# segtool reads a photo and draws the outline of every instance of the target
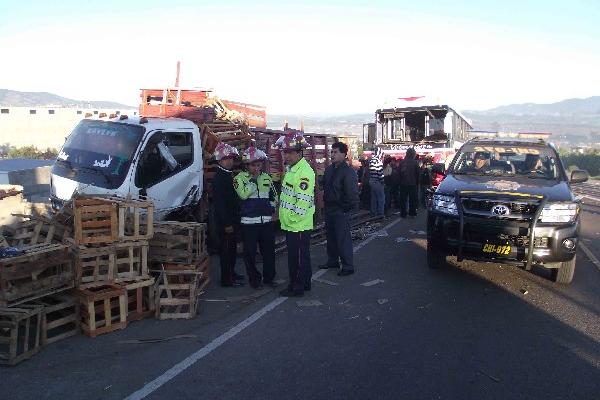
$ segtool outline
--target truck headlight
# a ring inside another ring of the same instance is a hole
[[[547,223],[567,223],[575,221],[579,213],[580,209],[579,204],[575,203],[552,203],[544,207],[540,216],[540,222]]]
[[[453,196],[438,194],[434,194],[432,202],[432,210],[452,215],[458,215],[458,211],[455,199],[455,197]]]

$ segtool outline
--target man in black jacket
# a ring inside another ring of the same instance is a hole
[[[339,268],[341,262],[342,267],[338,272],[338,276],[345,276],[354,273],[353,252],[350,228],[350,211],[357,209],[359,203],[357,174],[346,161],[348,149],[347,145],[341,142],[337,142],[332,145],[332,164],[326,168],[324,178],[324,202],[328,260],[326,264],[319,267],[323,269],[330,268]]]
[[[214,155],[218,164],[216,170],[212,183],[213,199],[211,203],[214,208],[214,223],[219,236],[219,248],[221,272],[221,286],[228,287],[244,286],[240,282],[244,277],[236,274],[234,270],[236,262],[237,250],[236,229],[240,222],[238,197],[235,191],[232,173],[232,169],[234,165],[234,160],[239,154],[236,148],[222,142],[217,145]]]
[[[401,162],[398,170],[400,186],[399,190],[400,194],[400,207],[401,217],[405,218],[407,214],[407,197],[408,199],[408,215],[412,217],[416,216],[417,208],[417,186],[419,182],[420,168],[417,160],[416,159],[416,152],[414,148],[409,148],[406,152],[405,158]]]

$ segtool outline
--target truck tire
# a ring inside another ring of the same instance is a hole
[[[557,283],[564,284],[571,284],[574,274],[576,262],[576,255],[572,260],[563,262],[560,265],[560,267],[552,270],[552,280]]]
[[[428,242],[427,247],[427,264],[430,269],[438,269],[442,268],[446,266],[446,255],[433,247]]]

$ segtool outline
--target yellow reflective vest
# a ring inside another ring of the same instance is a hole
[[[297,163],[290,167],[284,176],[281,188],[279,210],[279,217],[282,230],[292,232],[300,232],[313,229],[313,218],[315,210],[315,201],[314,197],[315,181],[315,173],[307,161],[302,157]]]

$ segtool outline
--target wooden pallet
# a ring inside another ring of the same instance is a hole
[[[75,266],[75,285],[82,288],[91,286],[95,286],[101,283],[108,283],[114,281],[115,260],[116,256],[114,246],[106,246],[92,247],[88,245],[80,245],[71,250]]]
[[[72,288],[74,284],[74,276],[73,265],[69,256],[67,246],[58,244],[32,246],[24,249],[22,255],[10,258],[0,259],[0,306],[12,306]]]
[[[117,205],[113,202],[102,198],[92,197],[81,197],[73,200],[74,225],[74,236],[75,244],[106,243],[112,243],[118,239],[118,212]]]
[[[127,311],[127,320],[128,322],[140,320],[154,315],[156,306],[154,297],[155,295],[155,278],[149,278],[144,280],[124,282],[119,284],[126,290],[127,296],[127,302],[128,306]]]
[[[116,282],[132,280],[141,280],[149,278],[148,263],[148,250],[149,246],[147,241],[137,241],[135,242],[129,242],[115,243],[113,246],[115,254],[114,269],[113,275]]]
[[[201,259],[207,254],[206,243],[206,224],[202,223],[188,222],[165,221],[156,223],[154,229],[155,233],[154,237],[150,242],[150,258],[151,262],[192,264]]]
[[[41,334],[43,307],[38,305],[24,304],[20,306],[12,308],[0,308],[0,364],[9,365],[15,365],[35,355],[40,349],[40,336]]]
[[[113,284],[107,284],[88,288],[75,290],[75,295],[79,298],[80,304],[81,326],[83,333],[90,337],[95,337],[102,334],[125,328],[127,324],[127,303],[126,290],[119,285]]]
[[[9,245],[14,247],[21,248],[42,244],[63,243],[66,238],[70,236],[70,230],[57,222],[42,216],[34,216],[18,214],[12,214],[13,216],[25,218],[29,218],[28,220],[24,220],[17,223],[12,226],[7,226],[5,230],[6,239]]]
[[[80,331],[80,305],[78,300],[74,295],[60,294],[42,298],[35,301],[35,303],[43,307],[43,312],[41,334],[41,344],[44,346],[78,334]]]
[[[160,275],[156,285],[156,318],[161,320],[172,319],[189,319],[194,318],[197,313],[198,297],[198,290],[203,277],[203,273],[196,270],[195,266],[174,264],[164,264],[161,269]]]

